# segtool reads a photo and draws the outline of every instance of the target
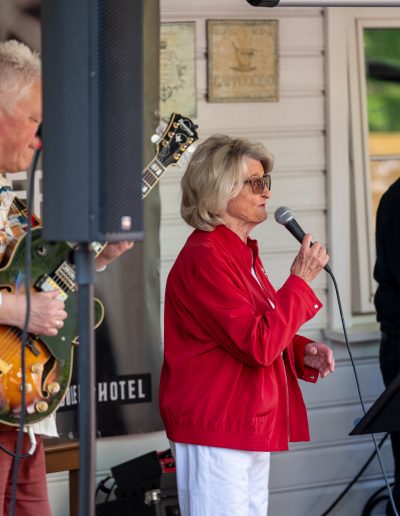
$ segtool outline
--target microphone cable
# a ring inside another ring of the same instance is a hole
[[[14,453],[7,451],[9,454],[14,456],[12,476],[12,485],[10,509],[10,516],[14,516],[18,478],[18,474],[20,459],[25,459],[31,457],[35,451],[36,447],[36,441],[31,427],[28,430],[32,445],[31,448],[27,454],[22,454],[22,450],[26,412],[26,400],[25,396],[26,386],[25,357],[25,352],[28,335],[28,328],[30,315],[31,303],[30,288],[31,290],[31,245],[32,213],[34,186],[34,179],[37,165],[41,149],[41,145],[40,148],[36,149],[34,155],[28,174],[27,207],[27,220],[25,248],[25,278],[26,313],[21,338],[21,369],[22,373],[21,384],[21,409],[20,424],[18,432],[16,451]]]
[[[361,516],[370,516],[371,512],[374,508],[376,506],[380,503],[387,500],[387,495],[380,494],[386,489],[386,486],[383,486],[370,497],[365,505],[362,513]],[[390,485],[394,486],[394,482]]]
[[[358,375],[350,347],[348,339],[347,331],[343,313],[342,305],[338,286],[334,275],[328,264],[324,268],[331,278],[333,282],[336,294],[340,315],[346,346],[354,373],[358,394],[364,416],[365,416],[366,412],[361,392]],[[303,230],[294,218],[290,209],[285,206],[280,206],[275,212],[275,220],[280,224],[284,225],[289,232],[302,244],[305,234]],[[383,464],[383,463],[375,437],[374,433],[371,433],[375,448],[375,452],[377,455],[390,500],[395,516],[399,516],[398,512],[397,512],[391,490]],[[311,241],[310,246],[314,245]]]
[[[376,450],[374,450],[370,456],[354,477],[348,484],[343,491],[342,491],[321,516],[327,516],[336,506],[358,480],[367,468],[372,461],[376,454]],[[386,433],[381,440],[378,446],[380,450],[390,433]],[[386,489],[385,485],[381,490]],[[363,511],[362,516],[365,516]]]
[[[327,271],[333,282],[336,294],[342,326],[345,339],[346,346],[354,373],[358,394],[364,416],[366,411],[361,392],[358,375],[349,343],[346,326],[344,318],[340,295],[337,283],[334,275],[330,268]],[[376,439],[374,434],[370,433],[374,444],[375,450],[371,459],[375,454],[377,455],[381,470],[388,493],[390,502],[395,516],[400,516],[396,508],[391,489],[384,467],[382,459]],[[326,516],[333,507],[329,507],[328,511],[324,512],[321,516]],[[380,445],[384,443],[381,441]]]

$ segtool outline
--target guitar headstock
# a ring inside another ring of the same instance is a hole
[[[199,138],[196,130],[198,126],[195,124],[188,118],[176,113],[172,113],[168,122],[159,139],[155,144],[156,148],[156,159],[165,167],[178,162],[184,152]]]

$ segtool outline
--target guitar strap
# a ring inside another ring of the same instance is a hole
[[[27,203],[23,200],[15,196],[12,202],[10,212],[11,208],[15,214],[16,213],[19,219],[22,223],[25,232],[26,231],[27,223],[27,216],[28,212],[27,207]],[[41,219],[33,213],[31,219],[31,224],[33,228],[41,224]]]
[[[17,198],[10,184],[4,176],[0,174],[0,264],[4,263],[10,256],[16,244],[26,231],[27,225],[27,213],[26,206],[21,200]],[[38,225],[38,220],[36,217],[31,224]]]
[[[18,225],[20,229],[20,236],[21,234],[21,229],[26,233],[27,223],[27,203],[23,200],[15,196],[11,204],[9,212],[9,218],[10,222],[13,221],[14,225]],[[101,253],[105,246],[106,245],[96,242],[92,242],[91,246],[94,251],[96,256]],[[33,228],[41,225],[41,219],[34,214],[32,214],[31,221],[31,225]],[[15,245],[15,244],[11,246],[11,252]],[[11,254],[7,248],[7,255]]]
[[[25,202],[14,195],[14,197],[9,205],[8,213],[3,217],[2,224],[3,227],[0,228],[0,263],[7,262],[19,240],[27,230],[27,208]],[[40,223],[40,219],[33,215],[32,218],[32,227],[38,226]]]

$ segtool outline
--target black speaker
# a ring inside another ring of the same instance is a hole
[[[179,504],[177,496],[164,498],[152,505],[146,505],[142,498],[132,494],[130,497],[120,499],[96,505],[96,516],[180,516]]]
[[[96,516],[158,516],[154,506],[149,506],[144,503],[144,496],[131,495],[131,496],[99,504],[96,505]]]
[[[115,480],[115,491],[111,494],[116,496],[115,500],[107,501],[96,506],[96,516],[113,516],[117,514],[121,516],[180,516],[176,481],[175,462],[170,449],[160,453],[153,451],[136,458],[115,466],[111,468],[112,475]]]
[[[144,54],[145,0],[42,0],[43,113],[43,235],[46,240],[84,242],[101,241],[139,240],[143,237],[142,172],[144,165]],[[160,13],[153,13],[157,22]]]
[[[160,481],[162,470],[158,457],[157,452],[153,451],[141,456],[111,468],[111,471],[116,483],[118,490],[118,496],[123,497],[129,496],[133,493],[139,494],[149,490],[155,489],[160,487]]]

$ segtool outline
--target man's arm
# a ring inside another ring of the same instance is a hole
[[[97,256],[96,261],[96,270],[104,270],[106,266],[134,246],[134,242],[130,241],[124,241],[116,243],[107,244],[103,251]]]
[[[63,301],[57,299],[58,291],[41,293],[31,292],[30,320],[29,318],[28,332],[36,334],[50,336],[54,336],[58,334],[58,330],[63,326],[67,315]],[[14,294],[7,292],[2,294],[2,301],[0,307],[0,324],[17,327],[23,329],[26,311],[26,298],[24,294]]]

